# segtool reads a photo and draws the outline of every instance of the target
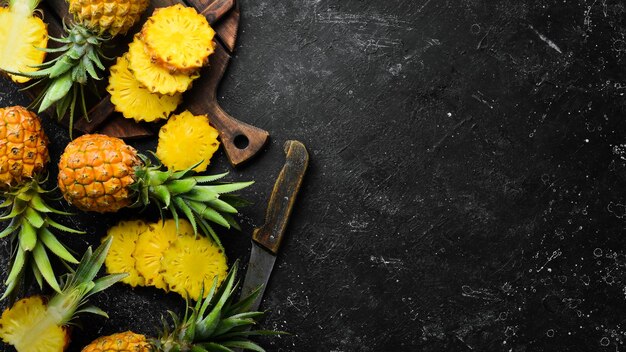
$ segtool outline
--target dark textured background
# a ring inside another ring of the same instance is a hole
[[[626,254],[625,243],[626,115],[626,4],[619,0],[392,0],[321,0],[261,1],[241,0],[242,20],[237,52],[220,91],[221,104],[234,116],[271,131],[272,139],[266,151],[250,164],[231,173],[231,180],[254,179],[258,182],[243,194],[256,203],[243,211],[244,232],[225,234],[230,259],[247,258],[249,232],[262,223],[266,199],[283,161],[282,144],[286,139],[299,139],[307,145],[313,159],[263,306],[270,311],[262,326],[290,331],[294,335],[262,341],[269,351],[618,351],[626,349]],[[75,330],[73,351],[97,335],[130,329],[152,335],[165,309],[182,309],[181,299],[152,289],[131,289],[121,284],[95,300],[111,314],[111,320],[84,318],[85,330]],[[98,240],[115,217],[81,216],[73,220],[93,234],[67,239],[79,251]],[[16,95],[14,86],[3,81],[0,96],[2,106],[26,102]],[[63,130],[48,124],[55,158],[68,140]],[[229,170],[224,155],[219,155],[210,171]],[[143,149],[154,142],[134,143]],[[1,264],[6,269],[6,246]]]

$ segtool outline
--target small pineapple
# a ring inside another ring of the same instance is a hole
[[[116,352],[137,351],[141,352],[200,351],[231,351],[237,348],[248,350],[264,352],[263,348],[248,338],[252,335],[273,335],[284,334],[284,332],[261,330],[249,330],[264,313],[255,311],[249,311],[259,293],[259,289],[236,303],[232,294],[236,291],[237,285],[235,280],[239,262],[236,262],[218,289],[217,277],[210,290],[204,299],[200,297],[194,306],[187,306],[187,312],[181,321],[173,312],[173,329],[165,323],[163,330],[159,338],[147,338],[143,335],[127,332],[99,338],[87,346],[83,348],[82,352]],[[149,348],[144,347],[148,342]]]
[[[111,101],[115,107],[116,111],[121,112],[125,118],[133,119],[138,122],[142,121],[151,122],[160,119],[167,119],[182,101],[182,94],[178,93],[170,96],[151,92],[142,85],[135,78],[128,68],[128,53],[123,56],[118,58],[116,64],[110,68],[110,74],[109,83],[107,90],[111,96]]]
[[[151,17],[147,20],[142,29],[140,37],[146,48],[151,60],[173,72],[194,72],[208,63],[208,57],[215,51],[215,44],[213,40],[215,33],[204,16],[200,15],[193,7],[186,7],[180,4],[156,9]]]
[[[151,57],[146,52],[143,42],[136,36],[134,41],[129,44],[128,59],[129,69],[137,80],[152,93],[156,93],[164,95],[174,95],[184,92],[190,88],[193,81],[199,77],[199,72],[183,73],[172,73],[167,69],[153,62]]]
[[[108,33],[112,38],[120,34],[125,34],[138,20],[149,4],[149,0],[69,0],[69,12],[86,27],[99,34]]]
[[[67,275],[63,286],[63,290],[47,300],[39,296],[33,296],[20,300],[11,307],[4,311],[0,320],[0,337],[6,343],[13,345],[18,352],[56,352],[63,351],[67,346],[70,336],[69,324],[74,324],[73,320],[77,318],[77,314],[88,312],[107,317],[106,313],[94,306],[88,305],[88,297],[104,290],[123,278],[126,274],[111,275],[94,280],[103,262],[112,241],[106,241],[92,253],[91,246],[84,254],[75,272]]]
[[[219,147],[218,137],[220,133],[209,124],[209,118],[205,115],[196,116],[187,111],[185,111],[180,114],[172,116],[165,125],[162,126],[159,132],[158,143],[156,153],[158,157],[168,169],[177,171],[186,169],[195,165],[194,171],[198,172],[202,172],[206,170],[211,158]]]
[[[62,215],[71,215],[54,209],[46,204],[47,192],[43,186],[44,179],[40,176],[49,160],[48,147],[48,140],[37,116],[23,107],[14,107],[0,108],[0,189],[4,202],[0,204],[0,208],[4,208],[4,214],[0,217],[0,221],[8,221],[7,225],[0,233],[0,238],[10,236],[14,249],[11,260],[12,265],[6,281],[7,286],[2,299],[12,294],[24,277],[25,270],[30,268],[41,287],[44,279],[58,293],[60,288],[53,271],[48,252],[52,253],[65,263],[78,263],[76,259],[55,236],[52,231],[57,230],[74,233],[83,233],[57,223],[48,216],[52,213]]]
[[[40,18],[33,15],[40,0],[8,0],[8,7],[0,7],[0,52],[0,69],[4,71],[17,72],[33,72],[37,70],[37,66],[44,62],[46,52],[40,49],[47,48],[48,36],[47,26]],[[31,79],[28,77],[8,73],[9,77],[16,83],[25,83]]]
[[[182,171],[161,171],[161,165],[153,166],[147,157],[137,153],[135,149],[127,145],[120,139],[108,136],[86,134],[69,143],[59,161],[58,187],[67,201],[82,210],[104,213],[113,212],[130,205],[139,206],[146,206],[152,202],[157,204],[160,208],[168,208],[175,220],[181,214],[189,220],[196,234],[198,225],[204,234],[210,234],[219,245],[219,239],[208,222],[213,222],[225,227],[237,226],[232,215],[238,212],[232,204],[236,204],[239,200],[225,194],[248,187],[254,182],[220,183],[215,182],[227,174],[203,176],[197,176],[190,168]]]

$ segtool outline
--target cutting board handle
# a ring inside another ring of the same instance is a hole
[[[217,128],[220,133],[220,138],[229,160],[233,167],[235,167],[250,159],[251,155],[256,155],[264,146],[267,142],[270,134],[266,131],[238,120],[227,113],[217,104],[208,104],[209,111],[208,115],[211,123]]]

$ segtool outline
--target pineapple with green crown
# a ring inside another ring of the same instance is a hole
[[[236,262],[222,284],[218,288],[217,277],[214,281],[209,293],[205,299],[199,299],[193,307],[188,306],[183,319],[179,318],[176,314],[169,312],[173,320],[173,328],[165,321],[160,337],[152,338],[130,331],[115,334],[98,338],[82,350],[82,352],[183,352],[191,351],[196,352],[213,351],[228,352],[238,348],[261,352],[265,351],[261,346],[250,340],[250,336],[286,334],[284,332],[261,330],[250,330],[264,313],[257,311],[250,311],[251,306],[260,293],[259,289],[235,303],[233,295],[237,288],[236,278],[238,267],[238,262]]]
[[[5,199],[0,205],[0,209],[5,211],[0,217],[3,227],[0,233],[0,238],[8,237],[12,240],[11,267],[6,282],[7,287],[2,299],[12,295],[24,279],[26,272],[30,270],[41,287],[44,281],[57,292],[61,291],[52,268],[49,254],[52,254],[67,264],[74,264],[78,262],[74,257],[56,237],[54,233],[57,230],[73,233],[82,233],[54,221],[50,215],[64,216],[71,215],[55,209],[46,203],[49,191],[44,188],[45,177],[42,175],[49,160],[48,139],[38,117],[32,112],[21,106],[0,108],[0,198]]]
[[[126,274],[120,274],[110,275],[96,279],[95,278],[103,263],[111,243],[111,239],[93,251],[90,246],[82,258],[75,272],[65,275],[63,289],[49,299],[38,296],[27,297],[17,302],[11,307],[5,310],[0,318],[0,337],[4,342],[13,346],[19,352],[61,352],[67,348],[70,338],[70,331],[69,327],[80,314],[91,313],[107,317],[105,312],[89,303],[89,298],[93,295],[106,289],[122,279]]]
[[[76,104],[80,102],[84,116],[87,116],[84,88],[92,80],[101,80],[100,74],[105,68],[101,59],[105,57],[102,51],[102,45],[119,34],[125,34],[138,20],[149,4],[149,0],[68,0],[69,10],[76,21],[65,27],[65,35],[61,38],[49,38],[60,44],[60,47],[45,49],[49,53],[59,53],[59,56],[38,66],[41,70],[34,72],[27,72],[14,69],[5,69],[8,73],[22,77],[38,79],[37,83],[42,83],[46,86],[33,104],[39,108],[39,113],[54,105],[58,119],[63,118],[69,108],[70,128],[71,133]]]

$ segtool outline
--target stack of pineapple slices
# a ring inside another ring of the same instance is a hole
[[[191,87],[193,80],[199,77],[199,69],[208,63],[208,57],[214,52],[215,46],[213,39],[215,33],[204,16],[198,14],[194,8],[178,4],[173,6],[156,9],[129,46],[129,51],[117,60],[116,64],[110,68],[111,74],[107,90],[111,95],[111,101],[115,106],[117,111],[122,113],[124,117],[138,121],[152,121],[168,118],[181,102],[183,93]]]
[[[227,259],[222,249],[217,244],[207,237],[194,235],[194,229],[188,221],[179,218],[178,233],[175,220],[171,219],[154,223],[146,223],[140,220],[132,221],[123,221],[114,226],[109,230],[107,238],[113,238],[112,245],[105,262],[108,273],[130,273],[121,281],[133,286],[152,286],[168,291],[178,292],[183,297],[199,298],[203,292],[205,297],[212,282],[216,276],[220,284],[227,275]]]

